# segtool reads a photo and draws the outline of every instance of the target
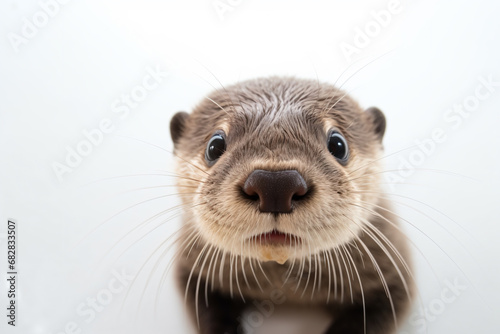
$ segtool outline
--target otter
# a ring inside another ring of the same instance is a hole
[[[407,316],[414,293],[414,283],[408,245],[381,187],[381,163],[386,122],[384,115],[376,106],[363,110],[354,99],[333,85],[317,81],[287,77],[271,77],[245,81],[212,92],[189,113],[180,111],[171,118],[170,129],[177,165],[177,185],[183,208],[181,233],[175,265],[179,284],[186,299],[189,312],[200,334],[233,334],[246,332],[241,320],[244,311],[255,302],[271,303],[278,298],[288,306],[314,308],[328,312],[332,319],[325,333],[346,333],[383,334],[394,333]]]

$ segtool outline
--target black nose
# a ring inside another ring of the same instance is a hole
[[[294,170],[273,171],[259,170],[255,170],[249,175],[242,188],[244,193],[252,198],[259,199],[259,209],[262,212],[289,213],[292,211],[292,200],[299,200],[306,194],[308,190],[306,182],[298,171]]]

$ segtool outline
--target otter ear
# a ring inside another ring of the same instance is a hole
[[[172,118],[170,124],[170,133],[175,147],[178,143],[183,133],[187,119],[189,118],[189,114],[186,112],[180,111],[182,112],[177,112]]]
[[[375,107],[371,107],[366,110],[365,111],[369,117],[373,125],[375,132],[378,137],[379,140],[382,141],[385,132],[386,126],[386,120],[384,115],[381,110]]]

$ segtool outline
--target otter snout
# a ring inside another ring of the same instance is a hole
[[[253,170],[246,180],[242,188],[243,192],[251,199],[255,201],[259,201],[259,212],[285,213],[290,213],[293,209],[293,202],[302,199],[308,192],[307,184],[301,174],[296,170],[271,171],[261,170]]]

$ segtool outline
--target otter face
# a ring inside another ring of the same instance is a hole
[[[385,118],[377,108],[364,111],[349,97],[332,86],[312,81],[284,78],[271,78],[247,81],[213,93],[189,114],[182,112],[175,115],[171,123],[171,133],[178,159],[178,185],[186,210],[186,222],[205,243],[234,255],[281,263],[291,259],[306,257],[340,246],[353,240],[361,232],[377,202],[379,167],[377,161],[382,150],[381,142],[385,129]]]

